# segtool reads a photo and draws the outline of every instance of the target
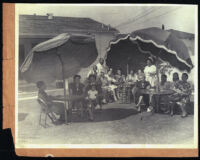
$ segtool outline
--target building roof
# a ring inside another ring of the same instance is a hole
[[[170,30],[166,30],[176,35],[178,38],[183,39],[194,39],[194,34],[180,31],[171,29],[168,29]]]
[[[67,32],[87,32],[91,33],[100,32],[112,32],[116,33],[120,32],[117,29],[113,28],[108,25],[103,24],[90,18],[86,18],[68,17],[63,17],[53,16],[53,17],[49,19],[48,16],[28,15],[20,15],[19,18],[19,34],[20,36],[37,35],[55,35]]]

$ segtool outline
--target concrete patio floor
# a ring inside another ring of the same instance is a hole
[[[181,115],[175,115],[172,117],[168,115],[160,114],[153,114],[145,113],[141,114],[137,112],[132,104],[125,104],[111,103],[103,106],[103,111],[96,111],[95,116],[95,122],[88,122],[87,118],[81,119],[75,115],[73,117],[73,122],[68,125],[62,124],[64,125],[55,126],[48,121],[51,127],[44,128],[39,125],[39,117],[40,107],[35,99],[31,99],[29,100],[19,101],[18,113],[18,142],[22,144],[189,144],[193,144],[194,133],[193,116],[194,115],[190,115],[184,119],[179,116]],[[141,115],[143,118],[141,121]]]

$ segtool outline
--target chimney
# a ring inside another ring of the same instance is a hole
[[[165,30],[165,27],[163,23],[162,26],[162,30]]]
[[[53,19],[53,14],[51,13],[47,13],[48,19]]]

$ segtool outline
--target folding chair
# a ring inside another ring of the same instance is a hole
[[[52,121],[53,125],[56,120],[56,118],[54,114],[49,108],[49,107],[42,99],[38,98],[37,100],[39,104],[41,107],[40,113],[39,124],[40,125],[44,127],[45,129],[48,125],[49,126],[46,121],[47,121],[47,117],[50,117],[48,118]],[[44,126],[42,123],[42,114],[46,115],[45,116],[44,123]]]

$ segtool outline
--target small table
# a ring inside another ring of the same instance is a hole
[[[72,112],[71,108],[72,106],[71,107],[72,104],[68,102],[73,101],[80,100],[84,98],[83,96],[75,95],[66,95],[66,97],[63,95],[59,95],[57,96],[53,96],[51,97],[53,101],[53,102],[57,102],[66,103],[65,114],[66,117],[67,115],[67,110],[71,110],[69,111]],[[65,119],[66,121],[68,120],[66,119]]]
[[[130,83],[125,83],[121,86],[121,90],[119,90],[120,94],[120,98],[119,96],[120,100],[120,103],[125,104],[130,104],[131,102],[130,97],[131,99],[131,87]]]
[[[140,89],[140,93],[142,94],[146,94],[152,97],[152,96],[156,95],[161,96],[166,95],[170,95],[174,93],[174,91],[172,90],[163,90],[157,91],[154,89]],[[159,101],[157,101],[156,104],[156,112],[158,112],[160,108],[159,107]]]

